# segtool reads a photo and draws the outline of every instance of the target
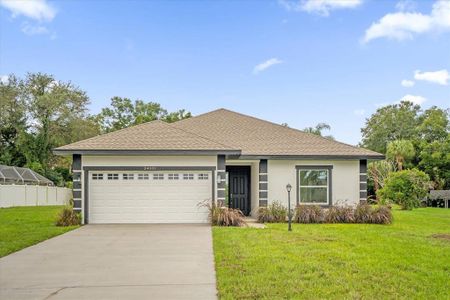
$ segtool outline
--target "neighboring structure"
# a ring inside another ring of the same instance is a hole
[[[0,184],[18,184],[33,185],[54,186],[53,182],[41,175],[27,168],[19,167],[12,166],[0,165]]]
[[[294,202],[307,205],[312,204],[327,206],[337,204],[354,205],[367,198],[367,159],[384,159],[381,154],[227,110],[221,109],[170,124],[160,121],[155,121],[120,130],[57,148],[53,151],[60,155],[73,155],[74,208],[83,212],[85,223],[189,223],[206,222],[208,211],[200,202],[214,202],[241,209],[245,213],[254,215],[259,207],[266,206],[275,200],[286,203],[287,193],[285,187],[289,182],[293,187],[291,195]]]
[[[435,207],[450,208],[450,190],[431,190],[428,197],[428,201],[427,205],[433,207]]]
[[[27,206],[65,205],[69,204],[72,195],[70,189],[54,186],[53,182],[41,175],[27,168],[0,165],[0,207]]]

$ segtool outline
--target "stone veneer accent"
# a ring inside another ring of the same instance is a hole
[[[261,159],[259,165],[259,206],[262,207],[266,207],[268,204],[268,166],[267,159]]]
[[[217,181],[217,206],[221,206],[225,205],[226,197],[226,176],[225,155],[218,155],[217,158],[217,179],[213,178],[213,180]],[[219,182],[218,178],[221,178]]]
[[[367,200],[367,160],[360,160],[360,186],[360,202],[366,202]]]
[[[73,195],[74,211],[79,212],[81,212],[82,208],[82,180],[81,182],[82,174],[82,170],[81,155],[79,154],[73,154],[72,173],[73,171]]]

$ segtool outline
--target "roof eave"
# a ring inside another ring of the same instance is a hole
[[[244,155],[239,155],[239,159],[261,159],[284,160],[381,160],[385,159],[385,156],[381,154],[365,155],[306,155]]]
[[[53,150],[54,155],[64,156],[76,154],[85,155],[174,155],[172,156],[179,155],[239,155],[241,154],[241,150],[194,150],[196,149],[188,150],[149,150],[141,149],[143,150],[131,149],[127,150],[109,149],[59,149],[57,148]]]

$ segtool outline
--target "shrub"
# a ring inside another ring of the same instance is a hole
[[[325,209],[319,206],[313,205],[300,205],[295,208],[295,213],[293,221],[299,223],[363,223],[367,224],[371,223],[376,224],[392,224],[393,218],[391,208],[385,205],[373,207],[365,203],[357,205],[356,208],[349,206],[335,206]],[[260,208],[258,216],[258,222],[285,222],[287,211],[280,203],[275,203],[270,206]],[[278,215],[278,219],[274,217]]]
[[[203,206],[207,208],[209,212],[208,216],[210,221],[213,226],[235,226],[242,227],[247,225],[244,214],[238,209],[234,209],[226,207],[221,207],[211,204],[209,200],[199,203],[199,206]]]
[[[386,204],[387,203],[392,202],[400,205],[402,209],[408,209],[410,210],[419,206],[421,201],[427,194],[430,187],[430,181],[429,176],[425,173],[416,169],[407,170],[391,173],[386,180],[385,185],[382,189],[378,190],[377,193],[382,203]]]
[[[390,208],[386,206],[378,206],[372,211],[371,218],[371,223],[380,224],[391,224],[393,220],[393,216]]]
[[[268,223],[273,222],[273,220],[272,216],[268,207],[260,207],[258,210],[257,222],[262,223]]]
[[[370,205],[366,204],[360,204],[355,208],[354,217],[354,221],[357,223],[371,223],[372,221],[372,217],[373,209]]]
[[[324,217],[324,213],[323,210],[320,206],[312,205],[298,205],[295,210],[294,222],[301,223],[319,223],[323,222]]]
[[[374,208],[372,206],[365,204],[361,204],[356,207],[354,214],[355,223],[363,223],[386,224],[391,224],[393,219],[392,213],[390,207],[385,205],[378,206]]]
[[[73,226],[80,225],[81,223],[81,215],[78,213],[74,211],[72,206],[67,206],[62,209],[57,218],[56,223],[57,226]]]
[[[214,207],[210,212],[210,220],[212,225],[221,226],[235,226],[242,227],[248,225],[245,221],[245,217],[241,210],[237,209],[234,209],[226,207]]]
[[[342,206],[333,206],[329,208],[325,214],[325,222],[328,223],[353,223],[354,221],[354,211],[352,207]]]
[[[280,202],[274,201],[267,207],[263,207],[259,208],[258,213],[258,222],[263,223],[275,223],[286,222],[287,212],[287,208],[283,206]]]

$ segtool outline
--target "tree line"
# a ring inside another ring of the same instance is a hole
[[[103,108],[99,114],[90,114],[88,107],[90,100],[86,92],[70,82],[65,82],[55,79],[52,75],[40,73],[29,73],[23,79],[11,74],[7,80],[0,83],[0,164],[29,167],[60,185],[71,181],[70,158],[53,155],[52,149],[59,146],[145,122],[159,119],[168,122],[172,122],[191,117],[191,113],[183,109],[170,112],[158,103],[113,96],[110,106]],[[409,101],[380,107],[374,114],[369,117],[361,130],[362,136],[361,146],[385,154],[387,160],[369,163],[369,190],[374,195],[377,190],[383,187],[389,174],[406,169],[417,169],[425,173],[430,179],[434,189],[450,189],[450,154],[449,109],[434,107],[425,110]],[[323,130],[330,130],[329,125],[322,123],[314,127],[305,128],[305,131],[321,135]]]
[[[361,129],[362,135],[361,146],[385,154],[386,160],[369,163],[368,171],[369,179],[369,189],[374,198],[377,196],[400,199],[404,196],[404,201],[408,201],[412,198],[420,199],[428,189],[450,189],[450,153],[449,108],[441,108],[434,106],[428,109],[424,110],[418,105],[406,101],[380,108],[366,120],[365,126]],[[413,201],[413,206],[417,206],[419,201]],[[416,197],[410,196],[416,193]]]
[[[104,133],[110,132],[138,124],[158,119],[171,122],[190,117],[191,113],[183,109],[171,112],[165,109],[158,103],[119,97],[112,97],[110,106],[103,108],[99,114],[90,114],[88,108],[90,100],[86,92],[70,82],[65,82],[55,79],[52,75],[40,73],[29,73],[22,79],[13,74],[8,76],[8,80],[0,81],[0,164],[15,166],[25,166],[47,177],[59,186],[71,181],[71,174],[70,169],[71,159],[53,155],[52,149],[56,147],[74,142]]]

